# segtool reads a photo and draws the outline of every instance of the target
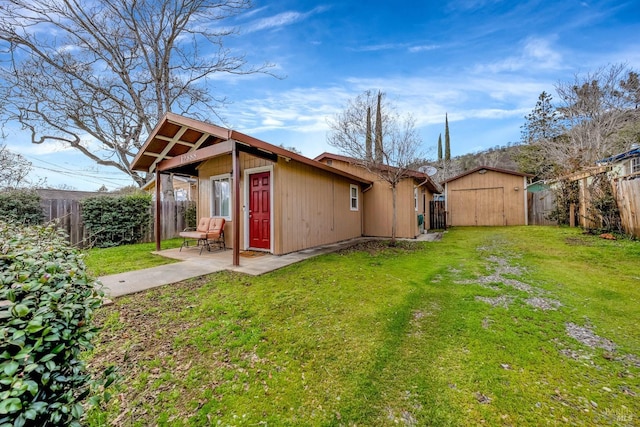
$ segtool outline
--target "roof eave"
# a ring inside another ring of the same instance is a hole
[[[132,170],[137,170],[147,172],[151,172],[157,164],[161,163],[164,159],[160,158],[150,166],[146,168],[140,166],[140,160],[145,155],[145,151],[158,135],[164,124],[168,122],[181,127],[186,127],[195,131],[222,139],[224,141],[234,141],[265,151],[272,153],[288,161],[293,160],[333,174],[341,176],[364,185],[371,185],[372,181],[351,174],[331,167],[315,160],[310,159],[301,155],[258,139],[237,131],[221,127],[185,117],[172,113],[166,113],[156,126],[143,145],[131,164]]]

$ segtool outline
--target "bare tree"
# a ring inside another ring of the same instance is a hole
[[[48,141],[58,142],[73,147],[100,165],[112,166],[128,174],[141,186],[148,178],[129,169],[130,162],[159,119],[167,112],[187,113],[203,119],[212,114],[226,101],[223,96],[213,95],[206,85],[212,76],[219,73],[242,74],[268,72],[269,64],[256,67],[248,66],[243,55],[235,55],[224,45],[225,39],[235,31],[225,25],[225,20],[251,7],[249,0],[46,0],[4,0],[0,5],[0,58],[3,62],[0,68],[0,95],[6,104],[3,113],[5,121],[18,122],[31,133],[32,142],[38,144]]]
[[[27,177],[32,168],[32,165],[25,157],[18,153],[14,153],[7,149],[5,145],[0,145],[0,190],[5,190],[14,189],[29,184]]]
[[[420,148],[421,140],[415,129],[415,121],[410,115],[402,116],[396,112],[392,105],[384,102],[384,93],[368,90],[350,101],[344,109],[329,121],[330,131],[328,138],[328,143],[353,159],[356,164],[374,174],[383,181],[389,184],[392,190],[392,242],[395,242],[397,225],[397,209],[396,204],[397,186],[400,181],[408,176],[412,166],[421,158]],[[375,131],[373,156],[371,146],[371,134],[372,126]],[[372,125],[371,108],[376,110],[374,123]]]
[[[556,88],[561,104],[558,109],[566,138],[556,138],[553,144],[545,144],[545,150],[548,157],[558,164],[564,165],[566,172],[572,172],[584,166],[591,165],[598,160],[621,151],[626,148],[617,133],[629,122],[637,122],[640,118],[640,111],[635,108],[638,99],[637,74],[623,65],[613,65],[582,76],[576,75],[573,82],[557,83]]]

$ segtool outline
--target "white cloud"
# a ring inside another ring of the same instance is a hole
[[[279,127],[284,125],[284,122],[280,120],[277,120],[272,117],[267,117],[262,121],[262,125],[266,127]]]
[[[504,119],[519,119],[531,110],[534,100],[544,88],[544,84],[519,78],[496,78],[458,75],[454,77],[422,77],[406,78],[401,76],[370,79],[354,78],[345,79],[342,84],[328,87],[297,88],[268,95],[264,98],[244,100],[231,106],[226,112],[235,129],[267,139],[275,135],[297,135],[299,144],[317,147],[325,141],[328,128],[327,120],[343,109],[348,100],[365,90],[379,88],[387,93],[389,99],[402,114],[411,113],[419,129],[444,123],[444,115],[448,112],[450,123],[472,119],[492,121]],[[284,144],[297,146],[295,141]],[[280,139],[268,142],[282,143]],[[494,145],[508,141],[496,141]],[[514,133],[518,134],[520,129],[514,129]]]
[[[60,142],[46,142],[39,144],[32,143],[29,141],[25,141],[22,143],[17,144],[13,143],[7,144],[7,148],[13,152],[14,152],[29,156],[45,156],[47,155],[65,152],[74,151],[71,147],[67,146]]]
[[[564,68],[562,55],[557,51],[552,48],[552,42],[550,39],[530,37],[524,41],[519,55],[511,56],[492,63],[477,65],[474,69],[474,73],[490,73],[513,72],[525,70],[558,70]]]
[[[349,48],[349,50],[359,52],[372,52],[386,50],[398,49],[402,49],[407,46],[405,44],[391,43],[384,43],[380,44],[372,45],[367,45],[353,48]]]
[[[258,19],[247,25],[243,32],[246,33],[250,33],[263,30],[276,29],[290,25],[304,20],[311,16],[324,11],[328,9],[323,6],[319,6],[306,13],[291,11],[283,12],[276,15],[264,18]]]
[[[440,48],[440,46],[438,45],[419,45],[415,46],[412,46],[407,49],[411,53],[417,53],[425,51],[429,51],[434,50]]]

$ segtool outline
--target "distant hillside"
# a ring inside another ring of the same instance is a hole
[[[438,171],[434,178],[436,181],[441,182],[449,178],[481,166],[485,166],[509,170],[520,171],[516,159],[517,154],[521,146],[515,145],[499,146],[493,147],[486,150],[454,157],[447,166],[443,162],[431,161],[424,161],[421,165],[427,164],[435,167]]]

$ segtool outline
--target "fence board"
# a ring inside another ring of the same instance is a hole
[[[623,228],[627,234],[633,235],[640,238],[640,179],[633,179],[631,180],[620,180],[614,181],[614,190]]]
[[[58,228],[64,230],[68,236],[69,242],[73,245],[82,248],[89,244],[89,237],[82,219],[82,210],[79,200],[63,199],[43,199],[41,202],[45,222],[54,222]],[[185,210],[194,202],[186,201],[170,202],[162,201],[162,239],[166,239],[177,237],[179,232],[186,228]],[[148,228],[148,232],[144,234],[143,242],[151,242],[155,241],[154,230],[152,226],[155,216],[154,205],[150,207],[151,215],[151,223]]]

